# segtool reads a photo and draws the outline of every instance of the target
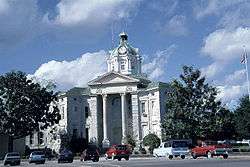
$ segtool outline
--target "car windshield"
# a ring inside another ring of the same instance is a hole
[[[89,148],[88,147],[87,152],[90,153],[96,152],[97,149],[95,148]]]
[[[59,153],[61,154],[69,154],[73,153],[69,150],[64,150]]]
[[[115,149],[120,150],[126,150],[127,149],[126,145],[119,145],[115,147],[117,148]]]
[[[173,141],[172,146],[173,148],[184,147],[188,147],[188,143],[184,141]]]
[[[8,157],[16,156],[20,156],[19,153],[8,153],[7,156]]]
[[[32,155],[44,155],[44,153],[39,151],[40,152],[33,152]]]

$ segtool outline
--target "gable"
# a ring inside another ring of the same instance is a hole
[[[107,84],[124,83],[134,83],[139,82],[139,80],[135,78],[121,74],[114,72],[109,72],[111,73],[107,73],[89,82],[88,85],[92,85]]]

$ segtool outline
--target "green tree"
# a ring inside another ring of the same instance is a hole
[[[0,76],[0,133],[5,134],[9,136],[9,151],[12,151],[13,147],[13,140],[24,137],[31,134],[35,131],[42,130],[59,122],[60,118],[59,111],[56,104],[57,99],[57,95],[52,91],[48,91],[46,88],[42,87],[37,83],[33,83],[32,80],[27,79],[26,74],[22,72],[18,71],[13,71]]]
[[[216,116],[216,125],[215,127],[217,128],[214,134],[210,137],[211,139],[220,140],[231,139],[235,139],[237,134],[236,133],[236,126],[235,117],[235,113],[223,107],[217,111]]]
[[[159,147],[160,143],[161,143],[160,138],[156,135],[151,133],[147,135],[143,138],[143,143],[145,146],[149,146],[149,150],[151,154],[153,153],[153,149]]]
[[[235,119],[236,129],[238,137],[238,139],[249,139],[250,137],[250,104],[248,96],[245,96],[240,99],[240,103],[238,107],[236,108],[235,113]]]
[[[221,101],[216,101],[217,91],[216,87],[214,87],[205,82],[205,77],[201,76],[201,72],[197,69],[187,66],[183,66],[183,74],[180,75],[180,80],[173,80],[170,85],[169,91],[167,93],[167,98],[166,105],[167,111],[162,125],[165,138],[168,139],[191,139],[195,141],[199,138],[206,139],[212,136],[216,131],[216,115],[217,111],[221,108]]]

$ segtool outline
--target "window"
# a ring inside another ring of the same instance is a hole
[[[141,109],[142,113],[145,113],[145,102],[142,102],[141,105]]]
[[[77,129],[73,129],[73,137],[77,137]]]
[[[152,102],[152,109],[153,111],[154,107],[155,102],[153,100]]]
[[[76,112],[77,112],[78,109],[76,105],[74,108],[75,113]]]
[[[170,147],[170,145],[167,141],[165,144],[164,142],[164,146],[165,148]]]
[[[34,138],[33,134],[31,134],[29,139],[30,143],[31,146],[33,143]]]
[[[89,115],[89,110],[87,106],[85,106],[85,117],[86,119]]]
[[[38,141],[39,145],[43,144],[44,142],[44,136],[43,132],[39,132],[38,135]]]
[[[78,100],[76,99],[78,98],[74,98],[74,101]]]
[[[125,70],[125,61],[121,61],[121,70]]]

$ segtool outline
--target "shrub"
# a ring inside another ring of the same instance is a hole
[[[143,138],[143,143],[145,146],[149,146],[149,150],[151,154],[153,153],[153,149],[159,147],[160,143],[161,142],[159,137],[157,135],[153,134],[149,134]]]
[[[131,135],[128,135],[126,138],[127,144],[128,144],[132,147],[132,151],[136,145],[136,143],[134,139]]]

